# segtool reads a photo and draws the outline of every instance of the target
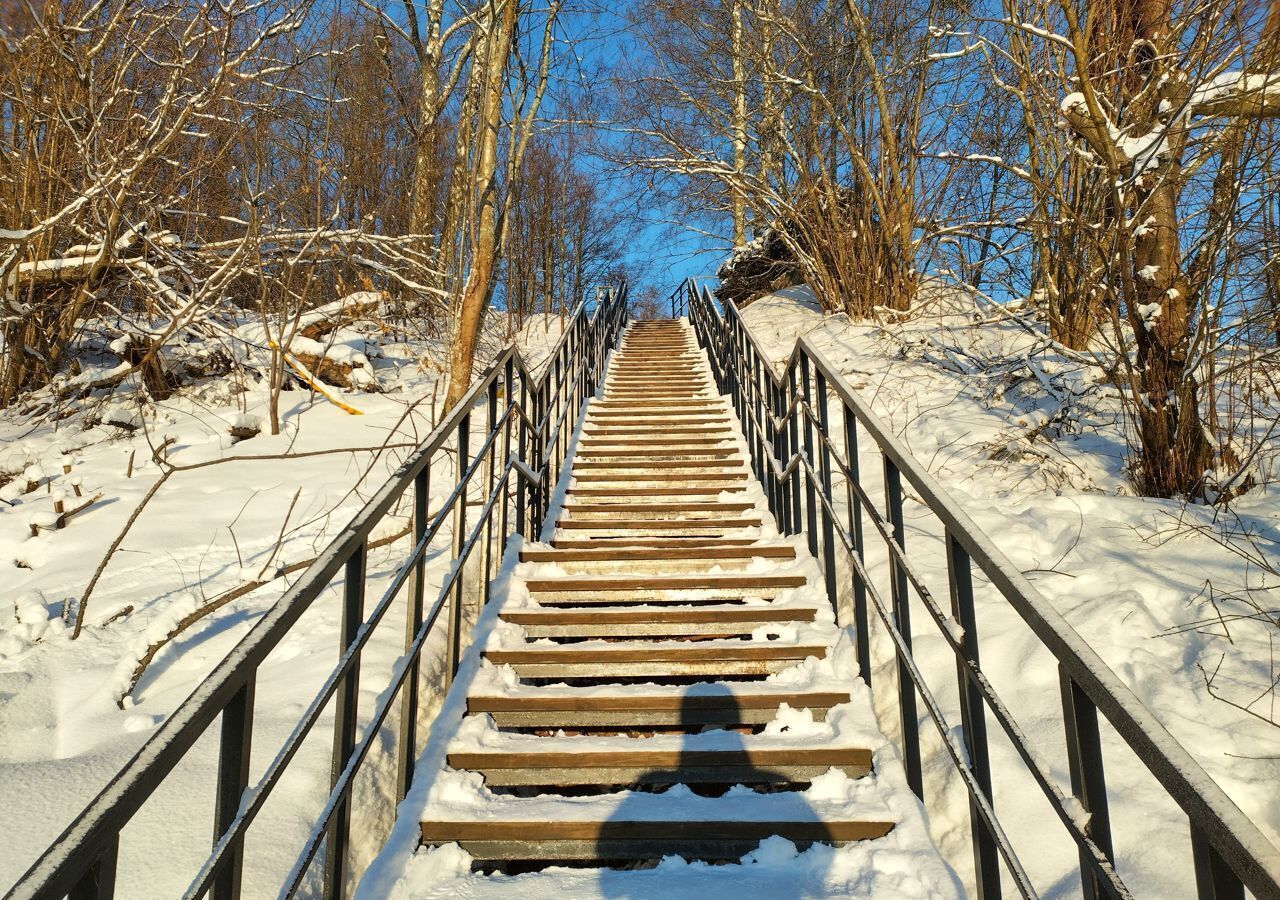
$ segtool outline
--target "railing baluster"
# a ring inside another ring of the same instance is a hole
[[[331,766],[331,784],[336,784],[355,748],[358,713],[360,658],[358,654],[345,675],[336,695],[334,742]],[[339,803],[330,824],[325,860],[324,897],[328,900],[338,900],[345,896],[351,808],[351,797],[349,792]],[[346,562],[340,635],[339,654],[344,654],[357,638],[363,619],[367,549],[367,543],[362,543]]]
[[[398,799],[403,799],[411,786],[417,755],[417,725],[421,660],[417,653],[407,663],[409,669],[402,699],[400,737],[398,752]],[[407,588],[407,604],[405,638],[405,648],[409,649],[423,621],[425,586],[425,561],[426,549],[417,559],[410,573]],[[429,462],[414,479],[411,539],[411,547],[417,547],[427,529],[428,507],[431,467]]]
[[[797,383],[797,370],[791,366],[784,381],[784,397],[783,410],[790,410],[787,427],[788,435],[786,461],[790,461],[800,448],[798,416],[803,412],[794,405],[799,395]],[[789,519],[790,527],[788,533],[798,534],[801,527],[801,466],[797,464],[792,470],[790,478],[790,505]]]
[[[111,837],[108,844],[101,852],[93,863],[77,881],[68,895],[68,900],[110,900],[114,897],[119,844],[119,838],[117,833]]]
[[[504,372],[506,411],[506,416],[502,446],[502,464],[500,468],[505,471],[511,459],[511,454],[515,396],[514,377],[515,371],[513,354],[507,361]],[[511,533],[510,522],[511,482],[509,477],[505,477],[502,485],[503,495],[501,506],[501,524],[500,533],[505,537]],[[516,531],[524,533],[517,525]],[[515,480],[520,481],[518,473]]]
[[[855,489],[855,485],[860,486],[860,466],[856,416],[842,401],[841,405],[844,429],[844,443],[848,475],[846,483],[849,530],[858,561],[865,564],[861,497]],[[869,644],[869,612],[867,602],[866,585],[857,565],[851,565],[854,596],[854,619],[857,656],[860,676],[867,686],[871,686],[871,666]]]
[[[1096,707],[1070,676],[1063,666],[1059,664],[1060,681],[1071,784],[1073,793],[1090,817],[1085,830],[1108,859],[1114,861],[1101,743]],[[1085,851],[1080,849],[1080,865],[1083,894],[1086,900],[1094,900],[1106,896],[1097,880]]]
[[[771,420],[772,439],[771,456],[775,464],[781,465],[787,458],[786,429],[780,423],[781,415],[782,387],[769,379],[769,387],[772,409]],[[789,504],[787,479],[771,466],[771,480],[775,494],[774,511],[780,530],[784,535],[790,533],[788,520]]]
[[[981,692],[969,677],[965,659],[975,668],[979,668],[978,637],[970,556],[953,534],[946,532],[946,545],[952,614],[963,631],[960,640],[962,657],[957,657],[957,672],[963,739],[975,779],[989,803],[993,803],[985,708]],[[976,805],[970,801],[971,823],[977,889],[980,900],[997,900],[1002,895],[997,847],[994,836],[979,814]]]
[[[493,515],[486,516],[483,565],[483,606],[487,606],[491,596],[491,580],[495,570],[495,564]],[[495,491],[497,470],[499,466],[498,453],[501,443],[494,441],[487,452],[485,483],[486,489],[485,498],[492,497]],[[495,377],[490,383],[488,391],[487,406],[486,435],[491,435],[497,430],[498,406],[498,381]]]
[[[820,447],[821,492],[833,509],[834,507],[829,436],[830,432],[826,380],[821,370],[816,372],[816,391],[819,417]],[[831,509],[825,504],[821,504],[822,526],[823,568],[828,598],[838,625],[840,618],[836,579],[836,544],[834,538],[834,524]]]
[[[796,414],[803,418],[803,450],[806,464],[804,468],[805,502],[805,527],[809,549],[812,556],[818,558],[818,540],[816,486],[811,468],[814,463],[814,423],[811,415],[812,409],[812,397],[810,364],[808,356],[802,353],[800,359],[799,376],[802,387],[800,398],[803,405],[797,407]],[[796,472],[799,476],[801,467],[797,466]]]
[[[903,733],[903,754],[908,784],[916,795],[923,799],[922,775],[915,690],[908,668],[900,652],[897,657],[899,704]],[[906,571],[898,557],[889,549],[892,606],[895,624],[909,653],[911,647],[910,606]],[[903,502],[900,470],[886,455],[884,461],[884,482],[887,516],[894,542],[905,553]]]
[[[248,788],[253,726],[254,699],[256,675],[251,673],[246,682],[233,696],[224,709],[221,722],[217,788],[213,844],[217,844],[237,817],[244,793]],[[211,892],[214,900],[236,900],[240,897],[244,854],[243,837],[236,839],[215,879]]]
[[[1199,829],[1192,824],[1191,829],[1192,851],[1198,900],[1244,900],[1244,885]]]
[[[449,619],[448,652],[446,671],[446,685],[451,685],[460,663],[463,622],[464,593],[466,580],[464,572],[460,572],[455,582],[450,601],[451,605]],[[466,540],[469,484],[464,483],[455,507],[453,543],[454,553],[454,565],[462,567],[467,563],[461,556]],[[470,464],[470,426],[471,414],[469,410],[460,420],[457,433],[457,477],[460,481],[466,478],[465,474]]]

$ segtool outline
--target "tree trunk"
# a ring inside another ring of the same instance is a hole
[[[501,124],[503,96],[508,62],[515,31],[517,0],[501,0],[499,7],[492,6],[487,25],[486,52],[473,63],[473,74],[481,85],[477,120],[479,144],[469,185],[477,203],[470,267],[461,298],[455,306],[451,329],[449,378],[444,407],[446,412],[452,409],[467,391],[474,367],[474,350],[484,306],[489,297],[496,260],[497,234],[497,214],[496,181],[498,134]]]

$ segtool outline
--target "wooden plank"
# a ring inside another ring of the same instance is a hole
[[[448,764],[456,769],[549,768],[572,768],[645,767],[654,768],[738,766],[870,767],[873,752],[865,748],[832,748],[786,747],[782,748],[748,748],[729,750],[693,750],[682,748],[651,750],[602,750],[565,752],[545,752],[477,751],[448,753]]]
[[[423,822],[421,828],[423,842],[431,845],[457,842],[470,851],[472,842],[514,842],[534,852],[537,858],[598,858],[613,858],[616,852],[626,852],[625,844],[660,844],[678,854],[684,847],[686,852],[703,842],[723,842],[727,844],[754,844],[778,834],[797,844],[830,843],[840,844],[883,837],[892,830],[894,823],[862,820],[712,821],[701,820],[639,821],[612,819],[604,821],[544,821],[483,819],[473,821]],[[554,842],[590,841],[585,854],[576,853],[571,857],[554,853]],[[493,858],[481,851],[480,858]],[[653,851],[646,845],[646,856]],[[736,846],[726,852],[736,853]]]
[[[643,575],[639,576],[574,576],[528,579],[526,583],[530,593],[553,591],[595,591],[660,589],[665,590],[689,590],[727,588],[747,590],[768,587],[800,587],[808,582],[804,575],[776,574],[710,574],[686,576]]]
[[[756,539],[749,537],[722,537],[678,536],[623,536],[602,538],[598,537],[585,538],[561,536],[554,536],[550,542],[552,549],[587,549],[604,548],[610,550],[621,547],[648,548],[664,548],[671,547],[686,548],[731,547],[748,546],[756,543]]]
[[[827,649],[825,645],[782,644],[778,642],[748,643],[740,642],[731,646],[705,646],[694,644],[664,647],[621,644],[596,648],[583,648],[571,645],[552,648],[544,647],[485,651],[484,656],[496,664],[575,663],[580,664],[637,662],[656,663],[761,661],[774,660],[802,660],[810,657],[825,658]]]
[[[755,509],[755,504],[748,502],[723,502],[715,501],[701,502],[680,502],[652,504],[628,502],[602,503],[579,503],[570,501],[565,503],[562,508],[567,512],[578,513],[611,513],[626,512],[632,514],[650,514],[704,512],[740,512]]]
[[[744,689],[715,694],[666,693],[646,695],[555,694],[551,692],[510,696],[468,696],[467,709],[471,713],[529,710],[550,711],[569,710],[580,711],[603,710],[626,711],[653,711],[708,710],[725,708],[774,710],[784,703],[792,709],[820,707],[828,708],[850,702],[850,694],[840,692],[760,693]]]
[[[674,530],[691,530],[706,531],[707,529],[760,527],[763,521],[759,518],[742,518],[740,519],[706,519],[670,520],[650,519],[602,520],[585,520],[559,519],[555,527],[566,530],[653,529],[658,528]]]
[[[690,546],[680,544],[649,548],[641,547],[630,548],[611,547],[572,549],[524,549],[521,553],[521,561],[539,562],[607,560],[627,561],[631,560],[732,559],[761,557],[787,559],[795,559],[795,548],[786,544],[743,546],[730,545]]]
[[[512,610],[500,614],[502,620],[522,625],[537,624],[637,623],[660,622],[704,623],[715,624],[729,622],[813,622],[817,611],[811,607],[789,607],[770,604],[761,606],[733,606],[665,608],[647,610],[615,609],[600,610],[558,609],[534,609]]]

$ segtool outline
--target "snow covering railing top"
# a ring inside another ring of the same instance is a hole
[[[1132,896],[1116,870],[1098,712],[1188,817],[1196,890],[1199,898],[1242,898],[1246,886],[1258,900],[1280,899],[1280,853],[1072,627],[972,521],[806,337],[800,339],[779,375],[732,304],[722,308],[705,286],[690,280],[673,296],[672,314],[687,312],[722,392],[731,396],[750,447],[752,462],[783,533],[804,534],[823,567],[829,599],[838,616],[850,584],[860,676],[871,685],[870,604],[893,645],[901,729],[900,747],[912,791],[924,799],[917,697],[968,791],[977,894],[985,900],[1001,897],[1002,878],[1026,898],[1038,895],[995,811],[987,733],[988,715],[996,721],[1078,851],[1082,895],[1087,898]],[[980,662],[973,565],[1057,661],[1072,797],[1066,794],[986,675]],[[905,545],[903,478],[920,504],[941,524],[950,599],[950,616],[942,609]],[[913,648],[911,610],[922,605],[955,658],[962,737],[958,740]],[[874,500],[860,475],[859,433],[870,436],[883,461],[883,509]],[[878,548],[888,572],[888,603],[869,573],[864,527],[867,520],[881,539]],[[837,563],[848,569],[848,581],[837,577]],[[847,501],[843,517],[837,507],[840,497]]]
[[[291,897],[305,881],[329,898],[342,898],[353,876],[348,864],[353,779],[398,702],[394,796],[402,800],[410,784],[417,753],[423,649],[436,621],[447,612],[448,634],[443,647],[443,678],[452,679],[464,642],[464,602],[485,600],[508,536],[538,528],[560,474],[578,414],[594,392],[627,318],[627,290],[624,284],[607,292],[590,312],[584,302],[573,315],[548,360],[533,374],[513,344],[503,351],[452,410],[274,606],[253,627],[13,887],[6,898],[62,898],[104,900],[115,896],[117,858],[121,831],[220,715],[213,848],[183,896],[233,900],[240,895],[246,832],[306,737],[333,700],[334,724],[330,794],[278,895]],[[258,667],[342,572],[341,621],[337,663],[257,782],[249,783],[255,688]],[[361,651],[406,586],[405,651],[393,667],[370,715],[360,716],[358,706]],[[366,566],[373,530],[408,499],[413,546],[373,609],[365,613]],[[426,605],[425,559],[438,538],[454,560],[429,609]],[[438,511],[427,513],[433,464],[452,455],[454,486]],[[323,844],[322,872],[311,871]],[[275,889],[254,884],[254,897]],[[482,427],[474,427],[474,413],[486,416]]]

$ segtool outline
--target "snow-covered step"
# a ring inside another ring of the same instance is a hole
[[[723,483],[729,484],[746,480],[749,474],[744,471],[695,471],[686,473],[662,469],[645,473],[606,471],[602,472],[588,471],[581,472],[574,470],[573,481],[585,484],[613,483],[635,485],[650,484],[676,487],[677,486]]]
[[[791,667],[811,657],[824,658],[827,651],[826,645],[778,642],[675,642],[668,644],[614,642],[486,650],[483,656],[495,665],[509,665],[521,677],[539,679],[608,679],[613,681],[660,678],[717,677],[763,677]]]
[[[583,542],[577,547],[565,547],[562,542],[552,547],[531,547],[521,550],[521,560],[528,562],[550,562],[560,564],[577,561],[606,561],[629,562],[645,560],[725,560],[766,558],[788,560],[795,559],[796,551],[791,544],[767,543],[745,544],[741,541],[725,540],[719,541],[672,543],[643,546],[625,546],[612,543],[606,546],[599,546],[599,542]]]
[[[617,458],[593,459],[585,456],[575,461],[572,467],[573,471],[665,471],[683,472],[688,471],[733,470],[745,466],[745,460],[739,457],[703,459],[653,459],[634,455],[629,457]]]
[[[682,688],[646,687],[643,693],[602,693],[600,688],[576,689],[562,686],[512,694],[468,696],[467,709],[470,714],[489,714],[499,728],[628,730],[655,728],[701,731],[709,726],[733,727],[762,725],[775,720],[781,707],[806,711],[821,722],[832,708],[850,702],[850,694],[830,691],[764,691],[755,685],[738,683],[731,688],[701,695]]]
[[[871,772],[872,756],[870,749],[851,747],[781,747],[765,749],[740,748],[727,750],[673,749],[513,751],[503,750],[460,751],[448,753],[447,763],[454,768],[480,772],[489,787],[515,786],[553,788],[591,786],[600,787],[642,785],[652,788],[665,788],[677,784],[722,785],[785,785],[803,789],[815,778],[834,768],[855,779]]]
[[[517,609],[501,613],[502,620],[521,626],[530,639],[565,637],[649,637],[698,636],[704,638],[729,638],[765,632],[772,626],[779,633],[787,627],[815,622],[816,610],[812,607],[768,603],[756,605],[714,605],[690,607],[650,607],[615,609],[583,609],[539,608]]]
[[[585,461],[608,460],[622,460],[639,461],[649,456],[656,461],[713,460],[722,460],[726,458],[740,459],[739,452],[736,447],[720,444],[681,449],[667,448],[654,448],[647,451],[623,448],[615,449],[581,449],[579,459]]]
[[[802,850],[817,842],[841,846],[847,843],[884,837],[893,829],[893,822],[854,819],[833,821],[798,820],[742,821],[731,819],[703,821],[683,819],[663,820],[613,818],[602,821],[572,821],[480,820],[428,822],[422,823],[422,842],[428,846],[456,842],[477,860],[522,860],[534,858],[545,863],[594,861],[604,863],[657,859],[673,855],[704,861],[735,861],[756,848],[764,838],[781,835]]]
[[[708,537],[692,535],[657,536],[633,535],[623,535],[607,538],[585,537],[562,533],[551,537],[550,546],[554,549],[586,549],[613,550],[617,548],[646,548],[650,549],[675,548],[741,547],[757,545],[759,541],[753,537],[719,535]]]
[[[728,502],[722,503],[709,501],[704,503],[690,502],[666,504],[639,503],[627,504],[602,502],[598,503],[565,503],[564,510],[573,520],[608,521],[615,520],[622,516],[632,520],[666,520],[676,517],[682,520],[694,520],[739,515],[753,509],[753,504]]]
[[[557,522],[557,528],[563,532],[584,535],[603,540],[613,537],[651,536],[656,537],[680,536],[684,535],[705,537],[716,536],[728,530],[753,529],[761,526],[764,520],[760,517],[693,519],[678,520],[674,519],[656,520],[636,519],[590,520],[562,519]],[[649,494],[662,493],[655,489],[634,489],[638,494]],[[703,491],[710,494],[710,488]]]
[[[800,587],[807,583],[805,576],[796,574],[740,573],[709,573],[692,575],[638,575],[574,576],[528,579],[526,583],[530,596],[541,605],[572,603],[610,603],[670,602],[685,603],[725,598],[770,598],[785,590]]]

